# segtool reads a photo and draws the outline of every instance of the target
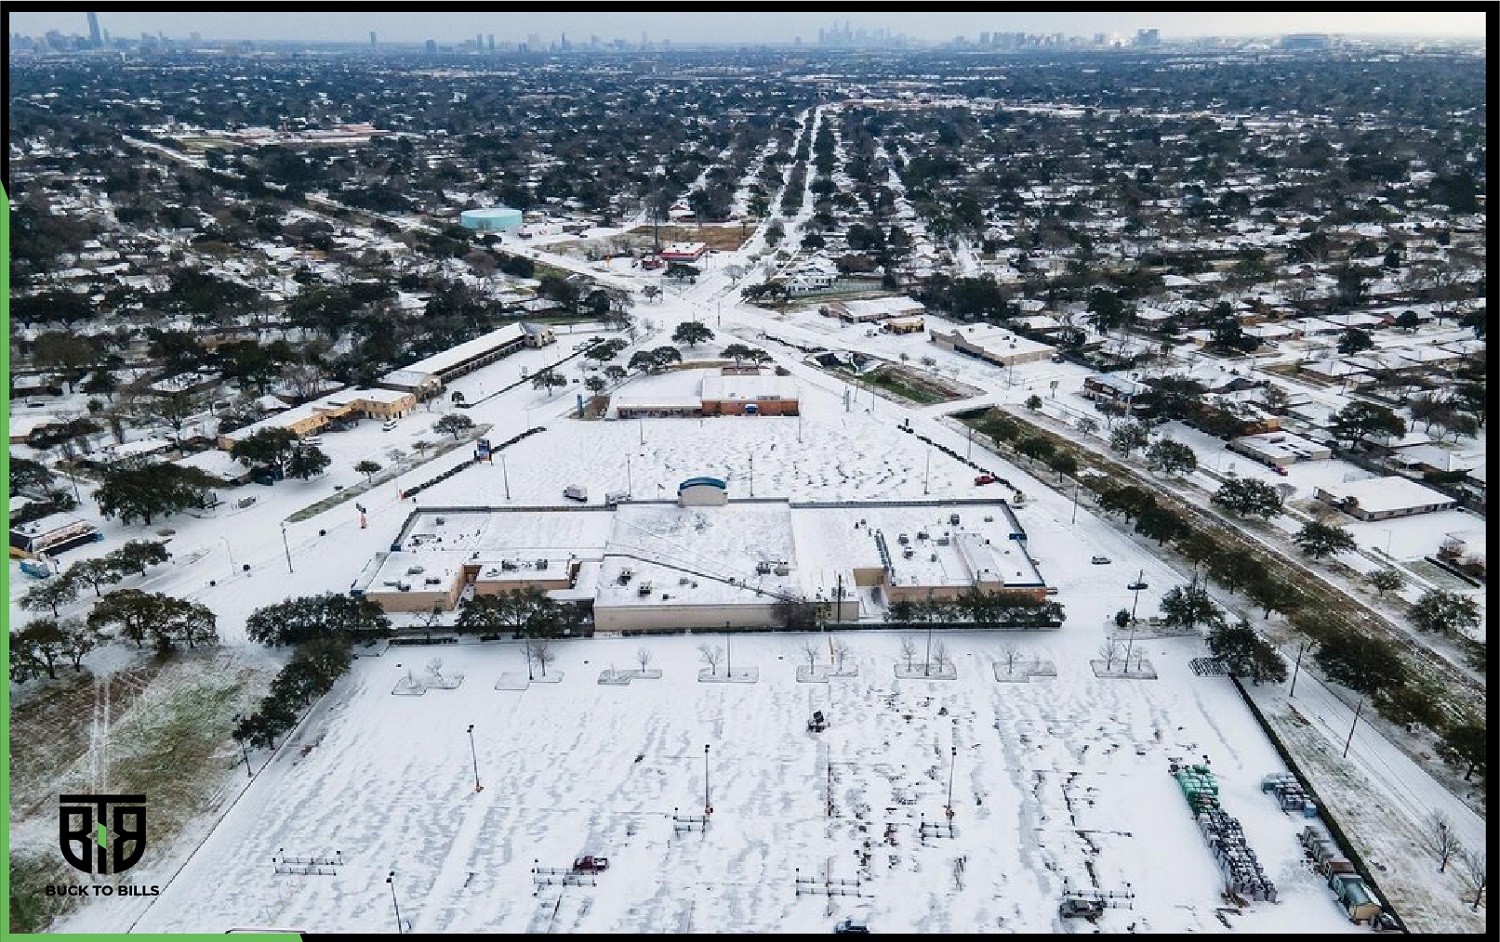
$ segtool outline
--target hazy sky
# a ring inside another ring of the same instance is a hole
[[[573,42],[587,42],[592,35],[604,41],[620,38],[638,42],[644,32],[652,41],[697,42],[816,42],[819,29],[848,21],[853,29],[886,29],[925,41],[946,41],[960,35],[975,39],[980,31],[1016,31],[1091,36],[1098,32],[1131,35],[1139,28],[1159,28],[1164,38],[1205,35],[1275,35],[1286,32],[1311,32],[1479,37],[1485,34],[1486,18],[1484,12],[1335,12],[1307,13],[1280,11],[1194,13],[1064,12],[1036,13],[839,12],[817,13],[656,12],[416,13],[346,11],[293,13],[148,13],[100,12],[101,27],[117,36],[138,37],[143,31],[184,38],[196,31],[205,39],[293,39],[364,42],[373,29],[382,41],[419,42],[428,38],[449,43],[492,32],[498,43],[524,41],[531,33],[548,42],[565,33]],[[9,31],[36,36],[54,29],[66,34],[88,34],[84,13],[10,12]]]

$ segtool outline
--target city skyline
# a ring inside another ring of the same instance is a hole
[[[1094,36],[1101,33],[1129,40],[1141,29],[1157,29],[1165,40],[1203,36],[1271,36],[1297,32],[1426,37],[1483,37],[1487,18],[1480,12],[1364,13],[1353,19],[1346,14],[1281,12],[1143,13],[1109,11],[1088,13],[878,13],[816,12],[777,14],[705,12],[686,17],[679,13],[393,13],[389,12],[291,13],[272,18],[251,13],[103,13],[99,25],[113,37],[134,38],[143,33],[188,39],[194,33],[207,40],[294,40],[365,43],[373,31],[381,43],[463,42],[483,33],[509,45],[539,37],[552,42],[563,36],[579,46],[594,39],[709,44],[786,43],[817,44],[820,31],[843,27],[928,43],[950,42],[961,36],[972,41],[982,33],[1013,32]],[[9,33],[37,37],[54,30],[65,35],[89,36],[88,13],[24,12],[9,14]]]

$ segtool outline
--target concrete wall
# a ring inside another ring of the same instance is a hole
[[[734,605],[667,605],[659,604],[610,607],[596,604],[594,609],[595,631],[642,630],[724,629],[726,625],[732,628],[763,628],[775,625],[774,604]]]

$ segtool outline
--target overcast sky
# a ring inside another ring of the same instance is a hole
[[[574,42],[622,38],[637,43],[644,32],[651,41],[734,43],[817,41],[819,29],[848,21],[852,29],[885,29],[925,41],[946,41],[961,35],[974,38],[982,31],[1016,31],[1091,36],[1099,32],[1133,35],[1137,28],[1158,28],[1164,38],[1207,35],[1275,35],[1287,32],[1479,37],[1485,34],[1486,18],[1484,12],[1299,12],[1131,13],[1127,12],[973,13],[830,12],[826,13],[645,12],[415,13],[346,11],[293,13],[148,13],[100,12],[101,27],[116,36],[138,37],[142,31],[184,38],[196,31],[205,39],[294,39],[365,42],[371,29],[388,42],[459,41],[481,33],[495,35],[497,43],[525,41],[530,33],[548,42],[565,33]],[[54,29],[66,34],[88,34],[85,13],[10,12],[9,31],[36,36]]]

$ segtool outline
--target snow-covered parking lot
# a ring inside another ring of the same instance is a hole
[[[935,634],[956,667],[956,680],[897,679],[902,637],[912,638],[919,673],[927,637],[879,631],[839,635],[852,651],[841,676],[806,684],[796,678],[810,637],[827,669],[829,639],[797,634],[736,636],[720,671],[759,675],[756,683],[699,682],[699,645],[726,643],[724,635],[620,638],[555,643],[554,683],[529,683],[517,644],[395,647],[362,659],[273,759],[133,928],[137,931],[219,931],[240,926],[278,926],[310,931],[395,931],[395,905],[412,931],[823,932],[851,913],[881,932],[1051,931],[1088,924],[1058,918],[1065,887],[1123,894],[1097,923],[1104,931],[1338,931],[1352,928],[1320,880],[1304,866],[1295,833],[1305,824],[1259,790],[1262,775],[1285,770],[1225,677],[1196,677],[1187,661],[1202,651],[1194,639],[1137,640],[1159,681],[1095,677],[1093,631]],[[1280,899],[1225,911],[1222,879],[1167,766],[1175,758],[1198,762],[1206,755],[1218,780],[1223,808],[1239,819]],[[578,885],[538,885],[531,868],[566,867],[582,853],[607,855],[610,869]],[[397,697],[391,692],[408,671],[424,677],[434,656],[455,688]],[[277,857],[333,857],[332,875],[278,874]],[[662,677],[600,684],[601,672],[634,670],[642,648]],[[1013,672],[1050,664],[1056,674],[1007,683],[1007,646],[1018,649]],[[677,828],[673,818],[702,816],[706,791],[713,810],[707,830]],[[827,731],[805,730],[812,709],[825,712]],[[943,826],[950,776],[954,815],[951,838]],[[166,871],[135,879],[166,884]]]

